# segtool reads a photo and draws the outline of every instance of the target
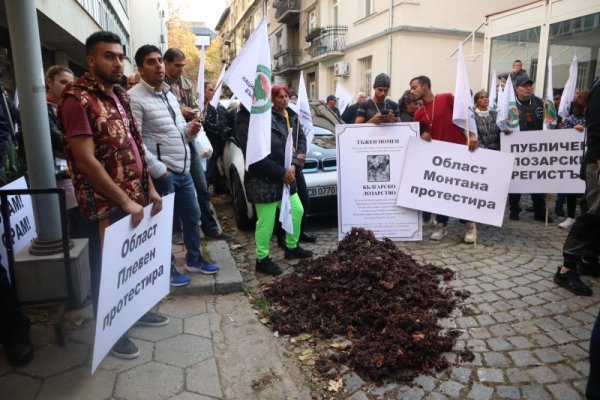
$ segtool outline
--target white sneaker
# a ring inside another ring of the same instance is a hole
[[[474,243],[476,240],[477,236],[475,223],[469,221],[466,225],[466,229],[464,237],[464,242],[467,243]]]
[[[570,229],[573,224],[574,224],[575,220],[572,218],[567,217],[564,221],[557,225],[561,228],[564,229]]]
[[[432,214],[429,220],[424,220],[422,223],[422,227],[431,227],[436,225],[437,223],[435,219],[435,215]]]
[[[431,236],[431,240],[435,240],[438,241],[443,239],[447,234],[447,229],[445,225],[440,223],[440,224],[435,225],[433,234]]]

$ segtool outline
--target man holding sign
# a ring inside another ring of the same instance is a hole
[[[414,117],[414,121],[419,122],[420,126],[421,138],[426,141],[437,140],[453,143],[468,145],[470,151],[475,151],[478,146],[477,136],[472,131],[468,131],[469,141],[461,128],[454,124],[453,119],[454,95],[450,93],[446,93],[434,95],[431,90],[431,80],[426,76],[419,76],[412,79],[409,84],[411,92],[415,99],[423,101],[423,106],[416,111]],[[442,240],[447,234],[447,228],[448,216],[438,214],[436,217],[437,224],[431,237],[432,240]],[[464,239],[466,243],[473,243],[476,239],[476,230],[473,222],[467,222],[467,227]]]
[[[90,70],[74,84],[66,87],[57,111],[63,127],[63,139],[66,155],[73,178],[73,182],[80,211],[89,223],[89,240],[90,266],[94,312],[97,313],[103,238],[105,229],[112,223],[130,213],[135,228],[144,217],[144,206],[153,203],[152,216],[162,210],[162,200],[149,177],[140,131],[133,117],[126,92],[118,85],[123,74],[123,47],[119,36],[110,32],[101,31],[93,34],[86,40],[87,62]],[[119,357],[129,359],[139,356],[138,348],[124,334],[113,347],[112,352]],[[148,312],[138,322],[143,325],[160,326],[169,323],[168,317]]]

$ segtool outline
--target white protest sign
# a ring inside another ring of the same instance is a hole
[[[409,138],[417,136],[418,123],[375,124],[336,125],[338,176],[338,232],[340,240],[348,234],[353,227],[361,227],[371,230],[379,240],[384,237],[399,241],[422,240],[422,230],[420,212],[396,206],[396,198]]]
[[[0,214],[0,232],[2,239],[2,246],[0,246],[0,264],[5,268],[10,280],[10,274],[8,274],[8,262],[7,249],[8,237],[12,238],[13,248],[13,254],[17,254],[20,251],[28,244],[36,238],[37,234],[31,197],[27,195],[7,196],[10,220],[11,231],[9,235],[5,234],[2,217]],[[3,190],[28,189],[25,178],[22,177],[0,188]]]
[[[523,131],[509,135],[502,135],[501,140],[501,151],[511,153],[516,157],[509,192],[514,193],[585,193],[585,182],[579,178],[579,174],[584,147],[584,134],[573,129],[559,129],[557,130]]]
[[[468,152],[467,146],[434,140],[427,142],[419,138],[411,138],[409,144],[397,201],[397,205],[501,227],[514,159],[513,155],[492,150],[480,149],[474,152]]]
[[[169,293],[171,249],[170,241],[172,233],[174,194],[162,197],[163,210],[153,217],[150,216],[153,205],[151,204],[144,208],[144,218],[136,228],[132,228],[130,214],[105,229],[102,257],[101,277],[92,366],[92,373],[120,337],[144,314]]]

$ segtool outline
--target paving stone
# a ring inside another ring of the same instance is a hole
[[[500,368],[507,367],[511,364],[509,360],[504,354],[496,352],[484,352],[483,355],[485,362],[486,366],[491,367],[498,367]]]
[[[34,399],[41,384],[41,380],[22,375],[12,373],[7,375],[0,377],[0,381],[1,395],[3,399]]]
[[[543,386],[539,385],[526,385],[521,387],[523,398],[528,399],[545,400],[549,400],[553,397],[545,390]]]
[[[507,312],[498,312],[493,315],[493,317],[497,322],[504,323],[510,322],[515,320],[515,317],[511,314]]]
[[[523,301],[531,305],[540,305],[546,303],[546,300],[545,300],[537,295],[529,295],[531,296],[526,296],[522,298]]]
[[[159,306],[158,312],[171,316],[182,318],[184,318],[208,312],[207,310],[206,300],[199,301],[198,297],[191,297],[179,296],[176,302],[168,299],[161,302]]]
[[[502,399],[520,399],[520,393],[518,388],[514,386],[497,386],[496,389],[497,396]]]
[[[476,400],[486,400],[490,399],[494,391],[494,389],[490,387],[479,384],[475,384],[472,388],[468,395],[468,398]]]
[[[183,332],[183,323],[181,319],[176,317],[169,317],[170,320],[168,325],[157,327],[151,327],[143,326],[131,328],[128,332],[128,335],[132,338],[136,338],[148,341],[154,342],[171,337],[177,336]]]
[[[467,368],[459,367],[454,367],[456,368],[452,368],[451,376],[450,377],[454,380],[464,383],[469,383],[471,379],[471,369]]]
[[[542,334],[536,334],[529,337],[539,346],[544,347],[553,346],[556,344],[551,338],[546,335]]]
[[[422,388],[414,387],[406,387],[401,389],[398,393],[396,397],[397,400],[419,400],[423,398],[425,394],[425,393]]]
[[[516,368],[510,368],[505,371],[509,382],[514,383],[530,382],[530,378],[529,377],[526,373],[524,369]]]
[[[526,338],[521,336],[516,336],[507,338],[507,339],[511,344],[513,344],[514,348],[521,349],[530,348],[534,345]]]
[[[500,351],[507,350],[512,348],[512,346],[506,339],[502,338],[493,338],[488,340],[487,339],[487,343],[490,348],[495,351]]]
[[[472,317],[460,317],[456,319],[456,321],[457,325],[462,328],[468,328],[477,327],[478,325],[477,320]]]
[[[552,348],[545,348],[543,349],[536,349],[534,350],[534,354],[544,363],[553,363],[558,362],[564,360],[564,358],[562,355]]]
[[[220,385],[219,374],[215,358],[212,357],[186,369],[186,390],[213,397],[221,398],[222,394]]]
[[[520,334],[527,335],[533,334],[539,331],[539,328],[532,323],[528,321],[522,321],[524,322],[519,322],[512,325],[512,328],[516,331],[520,333]]]
[[[446,381],[441,383],[439,387],[439,391],[449,396],[454,397],[458,397],[460,394],[461,389],[465,386],[461,384],[461,383],[453,381]]]
[[[18,371],[34,377],[47,377],[85,365],[90,351],[88,346],[71,342],[68,342],[65,347],[59,347],[54,344],[37,349],[33,361],[27,365],[18,369]]]
[[[487,350],[487,348],[486,344],[484,340],[478,340],[472,339],[474,340],[467,340],[467,348],[475,352],[482,352]]]
[[[492,382],[499,383],[504,382],[504,378],[503,373],[501,369],[493,368],[479,368],[477,371],[477,376],[481,382]]]
[[[495,321],[491,316],[487,315],[479,315],[475,317],[479,324],[479,325],[484,326],[490,325],[495,323]],[[479,306],[480,311],[482,311],[481,308],[481,306]],[[478,328],[473,328],[476,329]]]
[[[365,382],[360,376],[353,372],[349,372],[343,376],[344,386],[346,394],[351,394],[361,389]]]
[[[426,398],[426,400],[443,400],[447,399],[447,397],[441,394],[437,393],[430,393]]]
[[[530,351],[510,351],[509,354],[515,365],[520,367],[527,366],[535,365],[540,364]]]
[[[348,398],[348,400],[369,400],[365,393],[361,391],[354,393],[353,395]]]
[[[559,384],[554,384],[547,386],[547,389],[553,394],[555,399],[575,399],[579,398],[579,393],[566,383],[557,383]]]
[[[547,335],[551,337],[553,340],[559,344],[564,344],[572,342],[577,340],[577,338],[567,332],[563,330],[555,330],[557,331],[553,331],[547,332]]]
[[[118,375],[115,387],[114,396],[120,398],[124,398],[128,400],[159,400],[171,397],[179,393],[183,386],[184,381],[183,370],[172,366],[156,362],[150,362],[129,370]]]
[[[506,311],[507,311],[513,308],[510,304],[504,301],[496,301],[492,303],[492,305],[496,311],[501,311],[499,312]],[[493,300],[489,300],[487,301],[491,301]]]
[[[213,351],[212,342],[208,339],[196,336],[186,334],[182,334],[177,337],[166,339],[155,344],[156,347],[154,359],[159,362],[184,368],[192,365],[207,359],[213,357]]]
[[[585,376],[588,376],[589,374],[589,362],[586,360],[582,361],[579,361],[572,364],[573,367],[578,371]]]
[[[588,358],[588,352],[589,346],[584,350],[578,346],[571,343],[557,348],[559,349],[557,350],[567,358],[572,360],[575,359]]]
[[[188,334],[195,335],[207,338],[212,338],[212,333],[210,327],[210,319],[209,314],[202,314],[191,317],[185,318],[183,322],[183,331]]]
[[[196,394],[189,392],[183,392],[169,399],[170,400],[214,400],[214,398],[209,397]]]
[[[518,294],[522,296],[526,296],[534,294],[535,292],[534,290],[526,286],[518,286],[512,289],[512,290]]]
[[[499,325],[494,325],[489,327],[489,329],[490,333],[494,336],[513,336],[515,335],[515,331],[507,324],[497,324]]]
[[[98,370],[91,376],[89,366],[85,366],[51,377],[45,380],[35,400],[54,400],[75,399],[98,400],[104,400],[112,395],[116,374],[108,371]]]
[[[555,321],[549,318],[543,318],[533,322],[538,326],[538,327],[546,332],[556,331],[557,330],[561,329],[561,325]]]
[[[561,380],[572,380],[577,379],[582,377],[582,374],[580,372],[575,370],[567,365],[566,366],[563,362],[553,366],[555,373],[559,376]]]
[[[425,390],[427,392],[428,392],[432,391],[435,387],[437,383],[436,379],[428,375],[419,375],[418,377],[413,380],[413,383],[419,386]]]
[[[468,331],[471,337],[475,339],[487,339],[491,337],[491,334],[484,328],[472,328],[468,330]]]
[[[531,368],[526,371],[532,377],[533,381],[541,383],[545,383],[556,382],[558,378],[556,374],[549,368],[545,366],[540,366]]]
[[[369,393],[374,396],[377,397],[382,397],[387,394],[396,390],[399,388],[399,385],[395,383],[389,383],[382,386],[378,386],[372,387],[369,388]],[[402,386],[401,390],[402,389],[406,389],[409,387],[407,386]]]

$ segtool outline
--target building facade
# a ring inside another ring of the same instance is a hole
[[[552,57],[553,88],[563,88],[568,78],[569,70],[573,57],[577,55],[578,65],[577,88],[582,91],[589,89],[594,81],[600,74],[599,58],[600,54],[600,3],[596,0],[546,0],[529,3],[521,7],[495,13],[487,17],[484,47],[484,61],[481,85],[489,85],[490,78],[495,80],[491,71],[498,73],[510,71],[513,60],[520,59],[523,63],[523,67],[535,81],[535,94],[542,98],[547,84],[547,58]]]

